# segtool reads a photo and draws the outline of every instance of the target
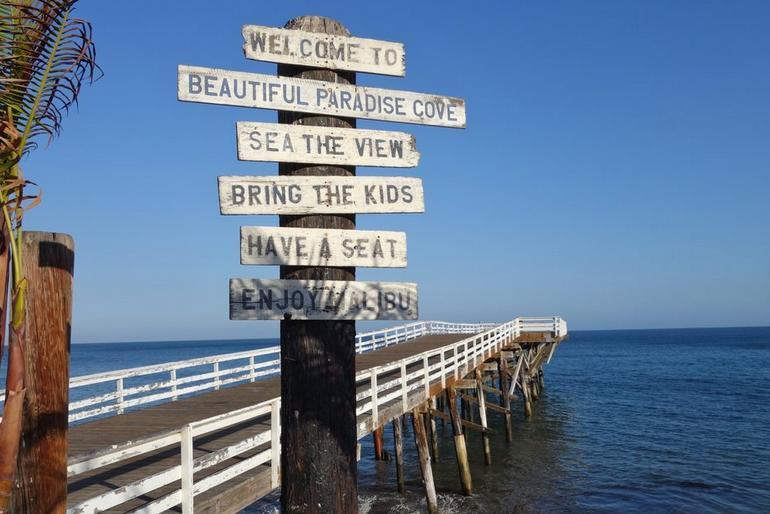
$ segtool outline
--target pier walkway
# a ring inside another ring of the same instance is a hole
[[[70,414],[68,477],[68,513],[105,512],[162,512],[235,513],[259,499],[280,484],[280,348],[271,348],[72,378]],[[437,417],[456,416],[450,402],[443,401],[445,391],[479,407],[479,422],[458,418],[460,434],[463,426],[487,433],[486,408],[503,411],[510,426],[509,403],[517,386],[522,391],[527,410],[542,374],[540,369],[567,334],[566,323],[560,318],[519,318],[500,325],[420,322],[356,336],[357,430],[359,439],[408,413],[426,415],[428,434],[436,437],[429,424]],[[499,403],[485,405],[485,396],[498,394]],[[470,477],[463,479],[463,489],[469,493]],[[76,394],[90,387],[97,394]]]

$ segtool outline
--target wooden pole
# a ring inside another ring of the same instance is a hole
[[[437,496],[434,483],[426,430],[422,413],[414,409],[412,418],[414,435],[418,452],[419,463],[424,484],[427,503],[427,509],[430,514],[438,514]]]
[[[484,386],[482,373],[480,369],[476,369],[475,373],[477,384],[477,393],[479,408],[480,425],[485,429],[488,428],[487,418],[485,393],[482,386]],[[482,433],[482,438],[484,458],[485,465],[491,465],[491,451],[488,431],[484,430]]]
[[[531,396],[534,401],[539,401],[539,384],[536,375],[537,371],[535,371],[535,375],[531,375],[528,379],[530,386]]]
[[[281,370],[282,412],[281,505],[283,512],[320,512],[357,513],[357,487],[355,406],[355,321],[305,321],[283,320],[281,324]],[[355,215],[310,215],[298,216],[280,215],[280,227],[355,229]],[[355,268],[309,267],[281,266],[280,277],[286,279],[355,280]],[[355,73],[279,64],[278,75],[338,83],[355,84]],[[304,164],[280,163],[279,176],[355,176],[355,166],[309,166]],[[279,123],[332,127],[355,128],[355,120],[351,119],[281,111],[278,115]],[[330,34],[349,35],[349,31],[337,21],[318,16],[304,16],[289,21],[285,28]]]
[[[434,462],[438,462],[439,451],[438,446],[438,441],[437,426],[435,417],[431,414],[429,409],[426,415],[428,422],[428,428],[430,433],[431,451],[431,455]],[[437,404],[436,397],[432,397],[430,401],[430,405],[432,409],[436,409]]]
[[[25,232],[23,236],[23,274],[27,280],[25,329],[27,334],[25,352],[26,373],[25,382],[26,389],[21,447],[17,474],[18,486],[13,493],[11,511],[20,514],[53,514],[66,512],[67,486],[67,439],[68,417],[69,357],[72,306],[72,288],[74,264],[74,243],[70,235],[42,232]]]
[[[446,388],[446,398],[450,413],[450,417],[452,424],[456,454],[460,479],[464,495],[469,496],[472,494],[472,481],[462,424],[462,420],[458,413],[457,404],[456,392],[453,387]]]
[[[538,370],[538,375],[539,383],[541,390],[544,388],[544,371],[541,369]]]
[[[509,387],[509,380],[508,363],[506,358],[500,356],[498,363],[499,382],[500,394],[500,406],[507,410],[504,412],[506,427],[506,440],[508,443],[512,442],[513,437],[512,426],[512,416],[510,410]]]
[[[532,416],[532,405],[529,388],[528,381],[526,373],[521,375],[520,376],[520,384],[523,396],[523,402],[525,414],[524,416],[528,418]]]
[[[374,449],[374,454],[375,460],[383,460],[383,430],[381,426],[373,431]]]
[[[392,422],[394,438],[394,446],[396,461],[397,487],[399,493],[403,494],[405,491],[405,483],[403,459],[403,448],[402,425],[401,417],[397,417]]]

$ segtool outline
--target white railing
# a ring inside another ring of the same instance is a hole
[[[193,513],[195,496],[243,473],[269,463],[272,488],[278,487],[280,480],[280,397],[259,404],[189,424],[168,432],[139,441],[131,442],[69,460],[67,477],[72,477],[142,455],[149,455],[163,448],[179,445],[180,464],[84,501],[68,509],[68,514],[99,512],[141,496],[157,488],[179,482],[179,488],[135,511],[145,513],[161,512],[181,504],[184,514]],[[552,332],[562,337],[567,335],[566,323],[559,317],[547,318],[518,318],[451,344],[357,373],[357,433],[359,438],[388,422],[395,412],[401,414],[430,398],[430,386],[440,383],[444,386],[448,377],[461,378],[523,332]],[[266,424],[268,419],[270,428],[246,439],[198,458],[193,457],[193,438],[252,420]],[[474,325],[437,322],[424,322],[421,329],[417,323],[399,328],[401,337],[415,338],[414,333],[467,333]],[[195,474],[245,453],[253,451],[257,453],[217,470],[197,480]],[[366,342],[372,349],[394,343],[382,334],[389,331],[378,331]]]
[[[263,349],[218,355],[86,375],[72,378],[70,384],[69,422],[75,422],[99,416],[122,414],[126,409],[139,408],[158,402],[177,400],[181,396],[202,392],[278,374],[280,370],[280,346],[274,346]],[[437,321],[422,321],[386,329],[356,334],[356,353],[362,353],[405,342],[427,334],[456,333],[475,333],[495,325],[480,323],[452,323]],[[1,398],[5,390],[0,390]]]

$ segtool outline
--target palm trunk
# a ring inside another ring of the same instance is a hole
[[[17,330],[10,326],[8,362],[8,371],[6,381],[6,394],[2,422],[0,422],[0,514],[9,513],[10,499],[15,477],[22,426],[24,395],[24,386],[25,364],[23,352],[24,326],[22,323]],[[7,320],[8,294],[8,283],[10,274],[10,262],[9,227],[4,222],[0,223],[2,250],[0,254],[0,319],[0,347],[1,349]],[[17,296],[18,292],[15,288],[13,296]]]

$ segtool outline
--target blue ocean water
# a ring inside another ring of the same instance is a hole
[[[468,442],[474,486],[473,497],[461,496],[449,426],[438,426],[441,452],[433,468],[442,512],[770,512],[770,328],[605,331],[576,331],[561,345],[545,370],[546,389],[530,420],[524,418],[520,402],[514,403],[514,442],[505,443],[502,418],[491,412],[493,464],[484,467],[479,436],[471,432]],[[275,345],[276,340],[88,344],[72,346],[72,376]],[[362,441],[362,459],[359,465],[359,493],[361,513],[410,512],[424,511],[424,500],[411,430],[406,431],[407,494],[395,493],[395,465],[391,462],[374,462],[371,437]],[[248,512],[276,512],[276,497],[249,508]],[[385,430],[386,448],[392,449],[391,428]]]

